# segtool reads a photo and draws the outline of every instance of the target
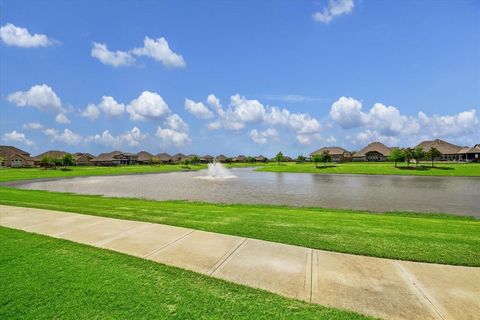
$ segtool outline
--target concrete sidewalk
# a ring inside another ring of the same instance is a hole
[[[245,285],[266,290],[289,297],[387,319],[478,319],[480,312],[480,268],[465,267],[409,262],[344,254],[306,248],[164,225],[37,209],[6,206],[0,206],[0,225],[108,249],[182,268]]]

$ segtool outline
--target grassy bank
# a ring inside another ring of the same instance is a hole
[[[259,290],[253,289],[179,269],[125,255],[70,242],[0,227],[0,243],[2,243],[2,253],[0,257],[0,286],[2,290],[0,297],[0,319],[7,319],[165,319],[264,319],[368,319],[355,313],[332,309],[288,299]]]
[[[81,167],[83,166],[73,167],[69,167],[70,171],[64,171],[60,169],[50,169],[46,170],[41,168],[0,168],[0,182],[30,179],[52,178],[67,177],[86,176],[109,175],[122,175],[127,174],[152,173],[197,170],[206,168],[206,165],[191,165],[188,167],[181,165],[132,165],[130,166],[115,166],[109,167],[95,166]]]
[[[337,164],[331,163],[327,163],[327,167],[323,167],[323,163],[319,163],[317,169],[314,163],[283,163],[279,165],[276,163],[269,163],[255,170],[259,171],[274,172],[309,173],[350,174],[363,174],[386,175],[404,175],[427,176],[480,176],[480,163],[436,163],[434,168],[430,167],[430,164],[426,162],[417,167],[411,164],[409,168],[404,163],[399,163],[397,168],[391,163],[343,163]]]
[[[272,241],[326,250],[372,256],[407,260],[471,266],[480,266],[480,221],[471,218],[441,215],[402,214],[373,214],[366,212],[332,209],[300,208],[260,205],[227,205],[176,201],[160,202],[137,199],[113,198],[17,189],[0,187],[0,204],[40,208],[151,222]]]

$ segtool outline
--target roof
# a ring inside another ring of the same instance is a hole
[[[478,144],[476,145],[466,152],[467,153],[471,154],[474,153],[480,153],[480,144]]]
[[[29,153],[15,147],[11,146],[2,146],[4,145],[0,146],[0,156],[4,158],[3,159],[7,160],[15,156],[18,156],[26,160],[31,160],[30,155]]]
[[[34,160],[40,160],[44,157],[47,156],[53,158],[63,158],[66,154],[70,154],[68,152],[57,150],[50,150],[33,157]]]
[[[117,159],[113,157],[120,155],[121,154],[127,154],[120,151],[111,151],[113,152],[106,153],[102,153],[100,154],[96,157],[90,160],[93,162],[112,161]]]
[[[474,149],[469,147],[468,147],[464,147],[457,152],[457,153],[461,154],[465,154],[466,153],[471,149]]]
[[[265,160],[266,158],[262,155],[258,155],[260,156],[256,156],[255,159],[256,160]]]
[[[172,158],[185,158],[186,156],[185,155],[181,153],[176,153],[178,154],[173,155]]]
[[[246,158],[247,157],[243,155],[239,155],[235,157],[234,160],[237,161],[245,160]]]
[[[424,141],[417,145],[415,148],[421,148],[425,151],[428,151],[431,147],[435,147],[437,149],[443,154],[455,154],[459,152],[462,148],[462,147],[450,143],[440,139],[437,139],[429,141]]]
[[[209,159],[213,160],[213,156],[209,155],[205,155],[203,156],[199,159],[205,160]]]
[[[171,156],[167,153],[160,153],[155,156],[161,161],[167,161],[171,160],[172,156]]]
[[[224,160],[228,158],[224,155],[222,154],[221,154],[215,157],[217,158],[215,159],[220,160]]]
[[[146,151],[140,151],[140,152],[136,154],[138,158],[137,160],[140,161],[151,161],[151,160],[154,156],[150,153]]]
[[[389,148],[382,143],[380,142],[373,142],[368,145],[356,153],[355,156],[356,157],[366,156],[367,153],[372,152],[377,152],[383,155],[383,156],[387,156],[391,153],[391,148]]]
[[[337,147],[333,146],[335,147],[324,147],[315,151],[311,153],[311,155],[324,153],[322,152],[327,151],[329,152],[329,155],[342,155],[345,153],[350,153],[350,152],[340,147]]]
[[[87,153],[77,152],[73,155],[76,156],[84,156],[90,158],[95,158],[95,156],[90,153]]]

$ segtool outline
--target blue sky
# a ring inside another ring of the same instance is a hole
[[[13,144],[35,154],[50,149],[98,153],[115,149],[128,151],[175,152],[206,154],[274,154],[280,150],[291,155],[306,154],[325,145],[339,145],[355,151],[371,141],[381,141],[390,146],[412,146],[424,139],[443,138],[461,145],[480,143],[480,1],[382,1],[378,0],[284,1],[2,1],[0,6],[0,133],[3,144]]]

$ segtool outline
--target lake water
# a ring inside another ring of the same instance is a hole
[[[200,179],[199,176],[206,176],[206,171],[113,176],[84,177],[32,182],[17,182],[10,184],[23,189],[34,189],[125,197],[135,197],[159,200],[186,200],[229,203],[248,203],[277,204],[295,206],[309,206],[333,208],[359,209],[382,212],[393,211],[439,212],[480,217],[480,177],[375,176],[371,175],[332,175],[256,172],[249,168],[238,168],[229,170],[236,178],[221,180]]]

